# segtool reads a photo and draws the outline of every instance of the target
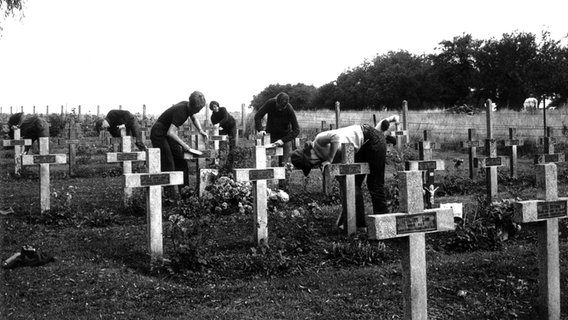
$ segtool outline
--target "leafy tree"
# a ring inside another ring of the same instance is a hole
[[[312,85],[306,85],[302,83],[299,83],[295,85],[288,84],[284,85],[276,84],[272,84],[267,87],[257,95],[253,96],[251,103],[254,110],[258,110],[263,105],[265,101],[276,96],[279,92],[284,92],[288,94],[290,98],[290,102],[295,110],[301,110],[310,109],[313,100],[317,92],[317,88]]]
[[[316,109],[329,109],[334,110],[336,101],[339,101],[340,91],[335,81],[323,85],[317,89],[317,90],[312,103],[312,107]]]
[[[20,13],[23,18],[23,9],[25,0],[0,0],[0,13],[4,19],[0,19],[0,36],[3,29],[1,22],[6,18],[10,16],[15,17],[18,12]]]
[[[441,103],[448,106],[460,105],[466,103],[470,103],[469,99],[471,91],[476,87],[479,76],[476,66],[476,61],[475,56],[482,44],[482,41],[473,39],[471,35],[470,34],[454,37],[452,41],[445,40],[441,42],[439,47],[440,53],[430,56],[433,63],[432,73],[431,75],[436,85],[436,92]]]

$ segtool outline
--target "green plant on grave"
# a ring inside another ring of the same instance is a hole
[[[477,201],[477,205],[473,212],[466,212],[465,217],[456,227],[455,233],[447,233],[447,240],[444,247],[447,251],[463,252],[481,250],[498,250],[502,248],[503,244],[517,233],[520,229],[520,225],[513,221],[513,208],[515,199],[507,199],[493,202],[489,202],[486,197],[478,197]]]
[[[39,215],[33,215],[29,217],[31,222],[49,225],[56,225],[63,226],[71,224],[75,222],[77,218],[77,213],[80,205],[76,199],[76,193],[77,187],[71,185],[66,187],[63,187],[59,190],[55,190],[51,192],[50,209],[43,212]]]
[[[81,223],[82,226],[93,227],[97,228],[106,227],[112,225],[116,222],[117,218],[116,213],[107,209],[102,208],[98,209],[94,209],[93,211],[85,213],[82,218],[83,220]]]

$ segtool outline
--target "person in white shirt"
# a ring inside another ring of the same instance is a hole
[[[374,128],[370,125],[355,125],[322,132],[317,135],[313,141],[306,142],[303,149],[297,149],[291,155],[292,164],[297,168],[302,170],[306,177],[313,168],[319,167],[323,169],[328,164],[341,162],[342,143],[352,143],[355,150],[355,162],[368,162],[370,167],[370,175],[357,175],[355,179],[356,183],[356,221],[358,229],[366,227],[365,211],[361,186],[366,176],[367,186],[372,199],[373,214],[383,214],[388,212],[384,187],[385,166],[387,143],[396,144],[396,139],[391,136],[385,136],[384,132],[388,130],[391,122],[398,123],[399,118],[395,115],[382,120]],[[345,220],[345,211],[337,225],[341,228]]]

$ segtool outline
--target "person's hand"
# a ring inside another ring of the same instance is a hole
[[[11,128],[13,130],[19,129],[19,126],[15,125],[12,125]]]
[[[258,131],[257,134],[261,136],[265,136],[266,135],[266,131],[262,130],[260,131]]]
[[[200,130],[200,132],[199,132],[203,137],[208,138],[208,133],[204,130]]]
[[[273,143],[272,142],[272,147],[280,147],[285,143],[280,139],[278,140]]]
[[[117,128],[120,129],[126,128],[127,127],[123,124],[119,125],[117,125]]]

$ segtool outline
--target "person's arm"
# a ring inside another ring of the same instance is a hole
[[[395,122],[393,123],[398,124],[400,123],[399,116],[397,115],[393,115],[391,116],[386,118],[379,121],[377,125],[375,127],[376,130],[383,131],[383,132],[388,130],[390,126],[390,123]],[[386,122],[384,125],[382,124],[385,122]]]
[[[254,117],[255,123],[255,128],[257,132],[265,132],[262,127],[262,121],[263,117],[267,114],[268,110],[268,101],[261,106],[257,112]]]
[[[139,150],[144,151],[147,149],[142,138],[140,127],[137,120],[138,119],[132,118],[131,129],[133,135],[135,136],[136,140],[135,144],[138,148]]]
[[[171,124],[167,132],[167,136],[175,141],[181,145],[185,151],[195,153],[196,150],[192,149],[189,145],[180,138],[177,133],[178,131],[178,127],[173,124]]]
[[[229,114],[226,109],[227,108],[220,108],[219,110],[221,119],[219,121],[219,125],[222,127],[226,127],[224,126],[228,123],[230,115]]]
[[[289,115],[289,122],[291,126],[291,130],[288,134],[281,138],[282,142],[285,143],[294,139],[299,135],[300,130],[296,115],[294,111],[295,110],[290,110]]]
[[[191,116],[190,114],[190,118],[193,123],[198,130],[201,135],[205,137],[209,137],[208,136],[207,132],[202,129],[201,125],[193,113]],[[176,133],[177,131],[177,126],[176,128]]]

